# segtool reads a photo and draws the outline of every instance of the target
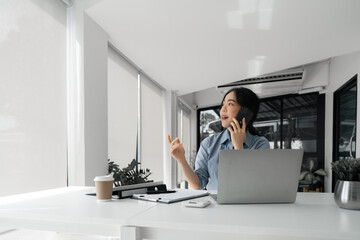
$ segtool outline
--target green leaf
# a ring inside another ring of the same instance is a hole
[[[319,169],[313,173],[321,176],[327,176],[327,174],[325,170],[323,169]]]
[[[301,180],[305,179],[306,175],[310,173],[309,171],[304,171],[300,173],[299,181],[300,180]]]
[[[145,170],[143,169],[136,170],[137,164],[138,166],[136,159],[134,159],[125,167],[121,169],[120,170],[119,165],[108,159],[108,172],[113,174],[115,187],[116,186],[122,186],[139,183],[143,183],[151,181],[151,180],[146,179],[151,175],[150,169],[146,168]]]
[[[310,173],[305,176],[305,180],[309,182],[312,182],[314,178],[314,175],[311,173]]]
[[[360,171],[360,159],[344,159],[331,163],[332,167],[332,170],[335,176],[340,180],[355,181],[359,181],[360,179],[359,173]]]
[[[309,169],[311,172],[314,166],[314,161],[312,158],[309,163]]]

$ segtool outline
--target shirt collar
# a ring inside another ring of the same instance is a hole
[[[222,133],[220,139],[220,143],[223,144],[227,142],[228,140],[231,141],[230,134],[228,130],[226,128]]]
[[[220,142],[221,144],[225,144],[228,140],[229,141],[231,142],[230,131],[229,133],[228,129],[225,129],[222,134],[221,139],[220,137]],[[254,135],[252,135],[247,129],[246,134],[246,138],[244,143],[248,149],[249,148],[253,145],[252,144],[253,141]]]

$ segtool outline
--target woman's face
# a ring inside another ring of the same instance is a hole
[[[241,107],[241,106],[236,100],[235,92],[233,91],[226,95],[223,102],[222,101],[222,106],[220,111],[222,126],[225,128],[227,128],[231,126],[231,124],[229,123],[233,122],[233,118],[235,118]]]

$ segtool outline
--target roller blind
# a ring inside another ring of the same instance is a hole
[[[164,139],[167,135],[163,133],[163,109],[162,90],[152,82],[148,79],[145,76],[141,75],[141,168],[149,168],[152,173],[149,179],[156,181],[163,181],[163,143]]]
[[[10,1],[0,1],[0,14],[1,18],[0,37],[0,196],[41,190],[67,186],[67,109],[66,62],[66,5],[61,1],[34,1],[12,0]]]
[[[108,157],[122,168],[127,166],[132,160],[136,158],[137,124],[138,97],[138,89],[137,70],[124,59],[113,49],[109,46],[108,57]]]

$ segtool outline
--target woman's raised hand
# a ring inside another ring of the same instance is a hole
[[[185,151],[182,144],[180,142],[179,138],[176,138],[172,141],[170,137],[170,135],[168,135],[168,141],[170,145],[170,153],[178,162],[185,161],[186,161],[185,156]]]
[[[190,167],[186,160],[185,155],[185,151],[182,144],[180,142],[179,138],[174,138],[173,142],[168,134],[168,141],[170,145],[170,153],[174,159],[175,158],[178,162],[178,163],[181,168],[184,175],[186,179],[189,183],[189,187],[192,189],[196,189],[199,190],[200,188],[200,183],[199,178]]]

